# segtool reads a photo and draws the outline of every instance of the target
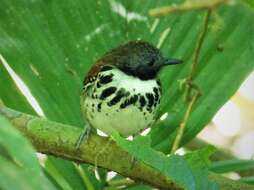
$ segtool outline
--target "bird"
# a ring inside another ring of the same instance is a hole
[[[158,48],[145,41],[138,40],[134,41],[130,41],[112,49],[106,53],[90,68],[84,79],[82,92],[80,100],[81,108],[83,116],[89,125],[89,128],[83,132],[76,146],[79,147],[82,140],[88,129],[98,129],[109,136],[116,132],[123,137],[135,136],[147,128],[149,128],[154,124],[156,113],[160,104],[162,93],[161,83],[158,76],[159,71],[166,66],[180,64],[183,60],[176,59],[172,59],[164,57]]]

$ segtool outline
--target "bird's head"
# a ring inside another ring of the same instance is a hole
[[[159,71],[165,66],[179,64],[183,61],[176,59],[165,58],[161,53],[159,49],[148,43],[143,41],[132,41],[125,44],[121,45],[107,53],[105,56],[106,59],[111,60],[110,62],[114,62],[115,66],[126,74],[140,78],[142,80],[148,80],[156,78]]]

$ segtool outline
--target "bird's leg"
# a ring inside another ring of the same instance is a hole
[[[93,131],[93,128],[88,124],[82,131],[80,135],[78,140],[77,140],[75,148],[77,149],[75,150],[79,150],[80,146],[82,142],[86,143],[87,142],[90,135]]]
[[[137,160],[132,154],[131,159],[131,164],[130,169],[133,169],[134,166],[137,161]]]

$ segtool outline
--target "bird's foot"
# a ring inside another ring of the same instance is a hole
[[[87,142],[92,131],[92,128],[89,126],[88,126],[84,128],[81,133],[76,143],[75,144],[75,149],[78,150],[79,150],[82,143],[86,143]]]
[[[130,170],[132,170],[133,169],[135,164],[137,161],[137,159],[133,156],[131,156],[131,161]]]

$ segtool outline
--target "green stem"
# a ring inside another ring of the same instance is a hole
[[[194,51],[193,56],[193,62],[191,66],[191,69],[189,75],[189,80],[193,80],[194,79],[197,66],[199,59],[202,46],[204,42],[204,40],[208,30],[208,25],[212,10],[210,9],[208,9],[204,18],[201,31],[200,31],[198,39],[197,44]]]
[[[199,1],[191,1],[187,0],[184,3],[176,6],[168,6],[152,9],[149,12],[150,16],[165,16],[170,14],[186,12],[191,11],[200,10],[213,9],[219,6],[228,2],[230,1],[228,0],[209,0],[203,1],[205,0]]]
[[[199,34],[197,43],[193,53],[193,63],[192,61],[190,72],[186,80],[185,98],[185,99],[187,102],[190,98],[191,91],[194,86],[195,88],[195,85],[193,83],[194,77],[195,79],[196,70],[199,60],[201,49],[204,42],[204,40],[208,30],[208,26],[209,20],[212,10],[210,8],[208,11],[207,9],[206,15],[205,15],[201,30]],[[199,90],[197,86],[196,89],[197,90]]]
[[[177,134],[172,147],[171,152],[172,154],[175,153],[175,152],[178,148],[181,142],[181,141],[184,131],[185,128],[190,114],[194,104],[196,101],[199,95],[199,92],[196,91],[195,94],[189,104],[186,111],[183,119],[177,131]]]
[[[191,112],[192,108],[200,94],[201,94],[199,88],[193,84],[193,80],[195,77],[195,73],[199,59],[202,45],[203,45],[206,34],[208,30],[208,26],[209,20],[211,13],[212,10],[208,9],[206,14],[204,20],[202,27],[202,30],[200,31],[198,39],[197,44],[193,53],[193,61],[191,67],[190,72],[187,78],[186,83],[185,95],[184,96],[186,101],[190,100],[186,112],[177,132],[177,134],[170,153],[174,153],[178,148],[181,142],[182,137],[189,117]],[[191,93],[191,91],[194,87],[195,93],[190,99]]]

